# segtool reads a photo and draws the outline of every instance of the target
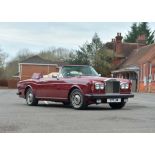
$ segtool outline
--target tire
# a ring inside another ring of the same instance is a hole
[[[38,101],[35,97],[35,96],[32,91],[31,89],[28,89],[26,93],[26,101],[27,105],[31,106],[35,106],[38,105]]]
[[[109,103],[110,107],[113,109],[120,109],[124,107],[126,103],[127,102],[122,102],[118,103]]]
[[[73,108],[78,110],[81,109],[85,109],[86,108],[86,104],[85,104],[83,95],[80,91],[79,89],[74,89],[71,93],[69,97],[70,98],[70,102]]]

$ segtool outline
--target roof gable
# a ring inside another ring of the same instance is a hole
[[[131,54],[133,50],[138,48],[138,43],[132,43],[122,42],[121,45],[121,53],[118,54],[116,51],[116,42],[107,42],[105,45],[106,47],[115,51],[115,56],[118,57],[123,57],[121,58],[126,57],[127,57]]]
[[[30,57],[26,59],[25,60],[20,62],[20,64],[46,64],[44,65],[49,64],[58,65],[59,66],[66,65],[66,63],[61,61],[53,61],[44,59],[37,55]]]
[[[124,43],[126,42],[122,43],[122,52],[124,56],[124,57],[128,57],[132,52],[134,49],[137,49],[138,45],[137,43]]]
[[[24,63],[22,64],[27,63],[32,63],[30,64],[34,63],[37,64],[35,63],[40,64],[52,64],[52,61],[43,59],[37,55],[30,57],[20,62],[20,63]]]
[[[155,44],[151,44],[151,45],[144,46],[138,49],[133,50],[129,56],[120,67],[120,68],[129,66],[133,65],[137,65],[142,64],[149,61],[152,61],[152,59],[155,59]]]

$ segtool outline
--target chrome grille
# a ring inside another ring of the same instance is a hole
[[[118,81],[106,81],[105,92],[108,93],[119,93],[120,91],[120,82]]]

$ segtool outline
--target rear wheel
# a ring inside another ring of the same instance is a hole
[[[35,97],[35,96],[32,91],[31,89],[28,89],[26,93],[26,103],[31,106],[35,106],[38,105],[38,101]]]
[[[110,107],[113,109],[120,109],[124,107],[126,103],[127,102],[122,102],[118,103],[109,103]]]
[[[83,95],[80,91],[79,89],[75,89],[71,92],[70,97],[70,102],[73,108],[76,109],[85,109],[86,108],[86,104],[85,104]]]

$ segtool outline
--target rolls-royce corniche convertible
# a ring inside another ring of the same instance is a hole
[[[67,65],[61,67],[58,74],[51,77],[45,77],[40,73],[34,73],[31,79],[24,80],[18,82],[17,86],[18,90],[17,94],[21,97],[26,99],[26,103],[29,105],[36,106],[39,100],[48,101],[61,102],[65,105],[71,105],[75,109],[82,109],[86,108],[89,104],[96,104],[105,103],[109,104],[112,109],[120,109],[124,107],[129,98],[134,97],[134,96],[131,92],[131,85],[132,85],[131,81],[126,79],[110,78],[102,77],[97,73],[93,67],[86,65]]]

